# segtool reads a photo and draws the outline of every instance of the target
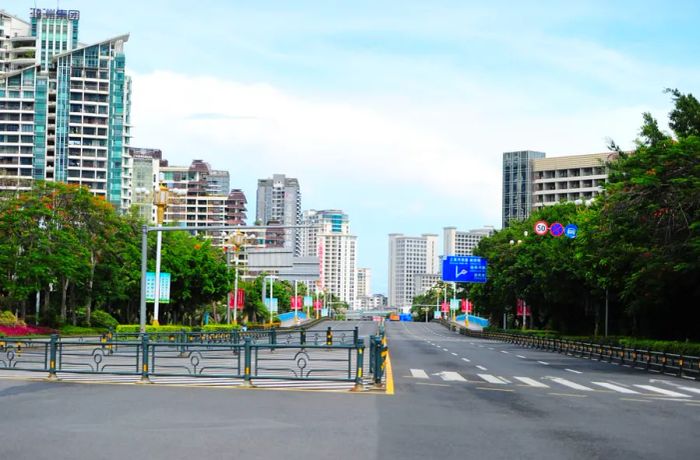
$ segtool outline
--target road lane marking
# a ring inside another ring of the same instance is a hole
[[[577,374],[582,374],[582,372],[580,371],[575,370],[566,368],[565,370],[569,372],[571,372]]]
[[[508,354],[509,354],[509,352],[504,350],[501,350],[501,353]]]
[[[563,396],[566,397],[576,397],[583,398],[587,397],[587,395],[575,394],[570,394],[558,393],[550,392],[549,395]]]
[[[528,377],[521,377],[515,376],[514,378],[528,385],[533,387],[544,388],[549,388],[549,386],[545,384]]]
[[[484,371],[488,370],[487,369],[486,367],[479,365],[476,366],[476,367],[481,370]]]
[[[425,371],[421,369],[410,369],[411,375],[413,378],[428,379],[429,379],[429,377]]]
[[[549,365],[549,363],[542,361],[536,361],[539,363],[545,365]]]
[[[488,349],[494,351],[494,348],[492,347],[488,347]]]
[[[448,349],[444,348],[442,349],[447,352],[448,351],[450,351]]]
[[[681,389],[679,390],[695,393],[700,394],[700,389],[696,388],[681,386],[676,386],[676,388]]]
[[[648,399],[644,399],[628,398],[620,398],[620,400],[627,401],[640,402],[651,403],[652,401]]]
[[[462,358],[462,360],[466,362],[470,362],[470,360],[466,358]]]
[[[617,392],[628,394],[639,394],[639,392],[626,388],[621,386],[606,382],[591,382],[592,384],[600,386]]]
[[[436,386],[444,387],[448,387],[451,385],[445,384],[433,383],[419,382],[414,383],[417,385]]]
[[[452,352],[450,353],[454,356],[457,356],[457,353]]]
[[[479,377],[489,383],[498,384],[506,384],[506,382],[495,376],[488,374],[477,374]]]
[[[554,382],[570,388],[582,391],[594,391],[593,389],[579,384],[562,378],[554,377],[550,377],[549,379]]]
[[[432,375],[437,375],[441,377],[444,381],[457,381],[466,382],[466,379],[456,372],[445,371],[440,373],[434,374]]]
[[[682,397],[687,398],[691,396],[669,390],[656,387],[649,385],[638,385],[636,384],[633,386],[643,389],[668,396],[675,397]]]
[[[499,388],[487,387],[474,387],[479,390],[496,391],[510,392],[514,392],[516,390],[510,389]]]
[[[519,358],[526,359],[526,357],[522,355],[515,355]]]

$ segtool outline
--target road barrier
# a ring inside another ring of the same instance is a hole
[[[369,340],[370,342],[370,371],[373,375],[373,383],[376,388],[383,388],[387,356],[388,356],[388,347],[384,327],[380,325],[380,329],[378,335],[371,335]]]
[[[364,358],[365,342],[355,330],[333,330],[331,344],[324,343],[324,331],[262,331],[214,333],[192,333],[183,331],[165,334],[145,334],[135,337],[128,334],[106,334],[102,337],[80,338],[62,338],[54,334],[49,339],[5,338],[0,339],[0,373],[4,370],[30,371],[47,374],[50,380],[58,379],[58,374],[102,374],[134,376],[144,383],[150,382],[152,377],[189,377],[242,379],[244,386],[252,386],[255,380],[305,380],[355,383],[353,390],[362,390],[364,385]]]
[[[598,360],[666,374],[700,381],[700,357],[690,356],[625,347],[568,340],[556,338],[547,338],[517,334],[488,331],[471,331],[462,326],[440,320],[438,322],[453,331],[472,337],[498,340],[529,348],[561,353],[571,356]]]

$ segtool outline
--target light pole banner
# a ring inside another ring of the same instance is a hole
[[[311,307],[313,304],[313,297],[311,296],[304,296],[303,301],[304,308],[305,307]]]
[[[171,274],[166,272],[161,272],[159,280],[160,284],[159,297],[159,303],[169,303],[170,299],[170,292]],[[146,302],[155,302],[155,272],[146,272]]]
[[[460,303],[459,299],[451,299],[450,302],[450,310],[455,311],[459,309],[459,303]]]

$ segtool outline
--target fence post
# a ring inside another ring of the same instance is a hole
[[[357,348],[357,365],[355,383],[354,387],[351,391],[364,391],[363,378],[364,354],[364,340],[361,340],[356,344]]]
[[[359,335],[358,326],[356,326],[353,331],[353,343],[357,343],[358,339],[359,339]]]
[[[386,361],[386,355],[387,351],[383,340],[376,338],[376,342],[374,346],[376,347],[375,354],[375,363],[374,384],[375,388],[383,388],[382,380],[384,373],[384,369]]]
[[[186,356],[186,347],[187,337],[186,332],[183,328],[178,334],[178,338],[180,343],[179,349],[181,358]]]
[[[370,353],[369,370],[371,374],[376,374],[375,360],[376,362],[376,341],[377,337],[374,335],[370,335],[369,337],[370,349]],[[354,343],[358,343],[356,339]]]
[[[306,331],[303,327],[300,332],[300,343],[301,345],[305,345],[306,343]]]
[[[331,346],[333,343],[333,336],[332,329],[330,326],[327,328],[326,337],[326,345]]]
[[[140,383],[145,383],[143,384],[151,383],[149,376],[148,353],[149,353],[149,341],[148,334],[144,333],[142,336],[141,350],[142,356],[141,376]]]
[[[242,387],[249,388],[253,387],[251,380],[251,374],[252,352],[251,339],[248,335],[244,339],[244,379]]]
[[[50,337],[49,348],[49,371],[48,380],[58,380],[56,372],[56,363],[58,340],[58,335],[53,333]]]

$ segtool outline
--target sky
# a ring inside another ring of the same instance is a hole
[[[80,41],[89,43],[128,33],[126,68],[133,79],[132,110],[133,146],[160,148],[171,164],[187,165],[195,158],[230,172],[232,188],[243,188],[248,200],[248,223],[254,222],[257,180],[278,173],[300,179],[303,209],[341,209],[349,215],[352,234],[358,235],[358,266],[372,268],[372,291],[387,293],[388,233],[416,235],[441,232],[448,225],[463,230],[501,225],[502,152],[528,149],[546,152],[548,157],[606,151],[610,140],[632,149],[645,111],[653,113],[664,128],[671,103],[663,88],[670,87],[697,94],[700,80],[700,1],[416,1],[412,0],[288,1],[73,0],[35,2],[38,8],[80,9]],[[5,0],[3,8],[25,19],[35,1]]]

